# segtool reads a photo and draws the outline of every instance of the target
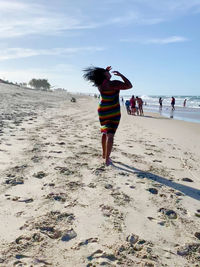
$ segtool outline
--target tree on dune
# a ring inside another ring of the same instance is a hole
[[[33,79],[29,81],[29,85],[34,88],[37,89],[45,90],[45,91],[50,89],[51,86],[47,79],[37,79],[33,78]]]

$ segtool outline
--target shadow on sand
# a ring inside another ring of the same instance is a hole
[[[138,178],[146,178],[157,182],[179,191],[183,193],[188,196],[197,200],[200,200],[200,190],[174,182],[169,180],[165,178],[152,173],[143,171],[133,167],[127,165],[117,161],[113,161],[112,166],[117,169],[126,172],[131,173],[137,175]]]
[[[145,115],[141,117],[156,119],[161,120],[167,120],[170,118],[166,117],[165,117],[161,115],[163,117],[156,117],[148,115]]]

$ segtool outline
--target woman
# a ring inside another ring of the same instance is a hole
[[[136,101],[134,96],[133,94],[130,100],[131,112],[132,115],[136,115],[134,114],[139,111],[137,109],[136,106]]]
[[[123,81],[115,80],[111,81],[111,73],[110,75],[111,65],[106,68],[107,69],[95,67],[90,67],[84,70],[85,73],[83,77],[87,80],[93,83],[93,85],[97,87],[101,95],[101,98],[98,109],[98,113],[101,126],[102,138],[102,143],[103,157],[107,166],[111,164],[110,156],[113,144],[114,135],[118,127],[121,115],[120,111],[119,94],[120,90],[124,90],[132,88],[132,85],[130,81],[118,71],[113,71],[112,73],[117,76],[121,77]]]

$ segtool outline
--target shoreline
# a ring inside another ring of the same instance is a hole
[[[189,108],[175,107],[175,111],[171,111],[171,107],[169,106],[163,106],[162,110],[159,109],[159,106],[152,106],[148,105],[150,106],[143,106],[144,113],[149,112],[159,114],[162,116],[173,119],[178,120],[182,120],[188,122],[200,123],[200,108],[194,108],[196,109]]]
[[[154,112],[158,113],[162,113],[163,116],[173,118],[179,120],[189,121],[197,123],[200,123],[200,97],[198,96],[181,96],[187,99],[188,97],[188,101],[185,107],[183,107],[183,98],[182,100],[180,96],[175,96],[176,98],[176,102],[175,109],[176,110],[172,111],[170,102],[171,98],[168,96],[162,96],[164,99],[164,103],[162,107],[162,110],[160,110],[160,105],[159,107],[158,100],[159,96],[153,96],[147,97],[149,96],[144,96],[143,103],[144,101],[143,107],[144,111]],[[124,102],[128,99],[130,99],[126,97],[128,96],[124,97]]]

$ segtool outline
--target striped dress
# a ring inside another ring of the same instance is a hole
[[[109,91],[105,91],[101,92],[101,99],[98,107],[98,111],[99,119],[101,126],[101,132],[104,133],[110,133],[114,134],[116,131],[119,124],[120,118],[121,117],[119,99],[119,91],[115,90],[107,90]]]

